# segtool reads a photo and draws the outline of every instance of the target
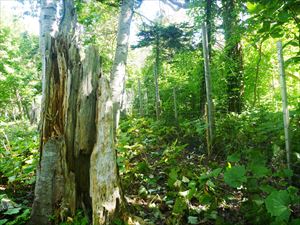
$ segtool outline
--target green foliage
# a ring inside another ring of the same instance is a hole
[[[224,179],[225,183],[232,187],[236,188],[241,186],[241,185],[247,181],[247,177],[245,176],[246,174],[246,170],[244,166],[235,166],[231,167],[231,166],[227,168],[224,174]]]
[[[266,199],[265,202],[267,211],[273,216],[275,216],[278,221],[288,221],[291,213],[291,211],[289,207],[290,202],[290,198],[289,194],[287,190],[281,190],[277,191],[273,191]]]
[[[26,184],[32,184],[35,180],[35,171],[37,163],[38,151],[38,134],[35,126],[30,126],[28,122],[23,122],[11,122],[7,123],[1,122],[0,136],[3,141],[0,147],[0,179],[2,184],[6,184],[14,186],[21,183]]]
[[[1,209],[2,211],[0,215],[0,224],[13,225],[22,225],[27,223],[29,219],[31,209],[26,206],[21,204],[17,204],[10,199],[8,198],[6,194],[2,195],[0,195],[0,199],[1,203],[5,201],[8,208],[3,210],[4,209]]]
[[[17,106],[21,107],[28,108],[34,96],[38,94],[41,90],[41,83],[39,80],[40,63],[38,60],[39,55],[38,52],[38,38],[27,33],[21,33],[9,27],[1,26],[0,29],[0,55],[1,59],[0,66],[0,89],[2,90],[0,94],[0,105],[1,107],[0,112],[2,117],[6,109],[6,113],[12,114],[13,108]]]

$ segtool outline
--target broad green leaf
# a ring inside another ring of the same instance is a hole
[[[221,173],[222,169],[223,168],[217,168],[215,169],[210,173],[211,177],[216,177]]]
[[[9,219],[0,219],[0,225],[4,225],[8,220]]]
[[[241,185],[247,181],[247,177],[245,176],[246,174],[246,170],[244,166],[234,166],[232,167],[227,169],[224,174],[224,179],[225,183],[234,188],[240,187]]]
[[[282,22],[287,22],[290,18],[290,16],[287,10],[282,10],[278,15],[278,19]]]
[[[272,192],[276,190],[275,188],[269,185],[262,185],[258,188],[261,190],[266,193],[270,194]]]
[[[2,214],[8,215],[12,215],[17,214],[20,212],[21,208],[12,208],[10,209],[9,209]]]
[[[252,164],[251,166],[250,164],[250,169],[254,176],[258,178],[264,177],[265,176],[269,174],[270,172],[270,171],[266,166],[262,165],[260,165]]]
[[[188,219],[188,223],[191,224],[198,224],[199,223],[198,218],[198,217],[193,216],[189,216]]]
[[[278,220],[283,221],[288,221],[291,213],[291,211],[289,207],[290,201],[289,193],[285,190],[281,190],[279,191],[275,191],[270,194],[266,199],[265,202],[267,210],[271,215],[276,217]]]

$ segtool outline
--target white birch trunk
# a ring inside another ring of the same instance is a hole
[[[279,42],[277,42],[278,57],[279,67],[280,82],[281,86],[282,106],[283,114],[284,127],[285,137],[286,154],[287,166],[289,170],[291,168],[290,163],[290,144],[289,125],[289,114],[287,96],[286,83],[285,78],[284,63],[282,51],[282,44],[280,40]]]
[[[119,24],[117,38],[117,44],[114,61],[112,68],[110,80],[112,91],[113,108],[113,112],[114,120],[113,118],[114,126],[114,133],[118,127],[119,120],[120,114],[120,109],[122,104],[121,99],[122,101],[122,93],[124,93],[125,85],[126,66],[127,60],[130,31],[131,23],[133,15],[134,4],[134,0],[122,0],[121,10],[119,18]]]

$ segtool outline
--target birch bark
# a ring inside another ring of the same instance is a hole
[[[114,133],[118,127],[120,115],[120,110],[122,103],[122,94],[124,93],[125,85],[126,66],[127,60],[130,31],[131,23],[134,11],[134,0],[123,0],[122,2],[120,15],[119,18],[119,24],[117,36],[117,44],[114,61],[111,72],[110,80],[112,91],[113,107],[113,111]]]

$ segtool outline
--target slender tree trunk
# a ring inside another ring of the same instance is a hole
[[[80,47],[73,0],[64,0],[61,19],[58,23],[59,28],[57,34],[53,29],[57,20],[56,16],[58,3],[54,0],[41,0],[41,28],[40,43],[42,55],[43,99],[41,123],[42,122],[40,152],[40,161],[38,166],[34,200],[30,224],[35,225],[51,224],[49,217],[55,216],[55,224],[69,216],[73,217],[77,209],[82,209],[87,217],[96,225],[105,224],[112,224],[112,219],[122,210],[123,198],[119,185],[116,161],[116,155],[113,144],[113,124],[111,94],[108,83],[101,75],[99,55],[93,46],[81,51]]]
[[[243,68],[242,47],[240,42],[241,38],[239,28],[238,9],[237,5],[236,0],[222,0],[223,14],[223,25],[225,33],[225,55],[226,57],[225,62],[225,66],[227,86],[227,103],[229,112],[234,112],[239,113],[242,111],[243,101],[243,93],[244,89],[243,80]]]
[[[112,89],[113,106],[114,126],[114,131],[115,133],[118,126],[120,114],[120,110],[122,103],[122,93],[124,93],[125,86],[126,64],[127,63],[128,47],[130,32],[131,23],[133,15],[134,5],[134,0],[122,0],[121,10],[119,18],[119,24],[117,36],[117,44],[114,61],[111,73],[110,81]]]
[[[138,87],[139,103],[139,112],[141,118],[144,114],[143,103],[143,99],[142,95],[141,86],[140,77],[138,80]]]
[[[205,23],[202,26],[202,32],[203,52],[204,59],[205,73],[205,78],[207,98],[207,121],[208,125],[207,140],[208,153],[209,157],[212,152],[214,137],[214,115],[213,108],[212,93],[211,82],[210,65],[209,56],[208,51],[209,53],[207,35],[207,31]]]
[[[158,83],[159,75],[159,67],[160,61],[159,38],[159,34],[157,34],[156,39],[156,47],[155,52],[156,50],[155,57],[154,73],[155,87],[155,101],[156,117],[157,121],[159,119],[161,112],[161,103],[159,91],[159,81]]]
[[[255,79],[253,94],[253,107],[255,107],[257,98],[258,85],[259,75],[260,64],[262,57],[262,41],[259,46],[258,53],[259,54],[258,59],[256,66]]]
[[[149,115],[149,101],[148,97],[149,99],[148,94],[148,89],[146,89],[145,96],[144,95],[145,109],[145,114],[148,115]]]
[[[289,124],[289,114],[287,97],[286,82],[285,78],[284,61],[282,51],[282,42],[280,41],[278,42],[277,43],[277,48],[278,56],[279,68],[280,82],[281,86],[282,106],[283,115],[284,127],[285,138],[286,154],[287,166],[289,170],[291,168],[290,155],[291,155],[290,150],[290,143]]]
[[[212,45],[213,33],[213,26],[214,14],[215,0],[206,0],[205,3],[205,21],[207,25],[207,33],[208,49],[209,61],[211,62]],[[205,114],[206,96],[206,90],[205,77],[205,73],[203,73],[203,77],[201,81],[201,84],[200,89],[201,87],[200,94],[200,114],[203,115]],[[204,67],[203,66],[203,71],[205,71]]]
[[[178,116],[177,105],[176,90],[174,86],[173,88],[173,97],[174,111],[174,117],[177,124],[178,122]]]
[[[20,94],[18,90],[15,90],[16,97],[18,109],[20,117],[20,119],[23,119],[24,113],[22,105],[22,100]]]

